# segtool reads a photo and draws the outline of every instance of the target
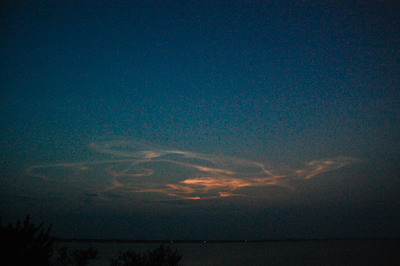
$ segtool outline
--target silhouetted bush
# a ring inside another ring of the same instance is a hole
[[[129,250],[124,252],[120,251],[119,254],[118,259],[110,259],[110,265],[113,266],[138,266],[145,265],[145,257],[140,254],[139,254],[132,250]]]
[[[1,215],[0,218],[0,266],[67,266],[71,265],[82,266],[88,265],[88,260],[98,259],[98,250],[91,247],[85,250],[77,250],[79,249],[70,250],[65,246],[56,248],[58,255],[55,259],[53,264],[49,263],[53,253],[53,240],[49,235],[51,224],[45,232],[42,228],[43,223],[36,227],[35,225],[29,222],[30,216],[28,215],[23,223],[18,221],[15,227],[10,224],[7,226],[1,226]],[[174,251],[169,247],[162,244],[159,247],[142,255],[131,250],[121,252],[120,250],[118,259],[110,259],[110,266],[179,266],[182,255],[178,254],[177,250]]]
[[[65,266],[74,264],[72,259],[69,255],[69,252],[68,247],[64,246],[60,248],[57,245],[56,248],[58,255],[55,261],[54,265],[59,266]]]
[[[28,215],[22,225],[19,220],[14,228],[10,223],[8,226],[1,226],[1,216],[0,219],[0,265],[5,266],[34,266],[38,265],[43,266],[48,266],[50,262],[50,258],[53,253],[53,239],[48,235],[51,228],[51,224],[45,232],[42,228],[43,223],[36,227],[35,225],[29,222],[30,216]]]
[[[91,260],[98,259],[98,250],[91,247],[86,250],[81,250],[75,249],[71,251],[65,246],[64,246],[60,248],[56,247],[57,253],[58,251],[58,256],[55,260],[55,265],[58,266],[67,266],[69,265],[84,266],[88,265],[88,261]]]
[[[176,249],[173,252],[170,247],[165,247],[162,243],[158,248],[153,251],[152,252],[148,250],[145,254],[141,255],[132,250],[121,252],[120,250],[118,259],[110,259],[110,265],[113,266],[180,266],[179,262],[182,258],[182,255],[179,255]]]

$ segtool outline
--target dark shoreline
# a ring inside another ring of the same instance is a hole
[[[400,237],[373,237],[369,238],[342,238],[320,239],[281,239],[259,240],[141,240],[119,239],[85,239],[73,238],[69,239],[53,238],[54,242],[69,243],[254,243],[277,242],[292,242],[315,241],[341,241],[345,240],[362,241],[372,241],[387,240],[400,241]]]

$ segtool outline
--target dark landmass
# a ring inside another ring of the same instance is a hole
[[[374,238],[373,237],[369,238],[345,238],[323,239],[284,239],[250,240],[141,240],[119,239],[82,239],[76,238],[68,239],[54,238],[54,242],[62,242],[66,243],[70,242],[83,243],[247,243],[277,242],[309,241],[336,241],[351,240],[358,241],[356,240],[364,241],[371,240],[369,241],[376,240],[387,240],[400,241],[400,237],[378,237]]]

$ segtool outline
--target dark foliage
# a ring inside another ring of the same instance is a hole
[[[91,247],[85,250],[74,249],[70,250],[65,246],[56,248],[58,255],[53,264],[49,263],[53,253],[53,240],[49,235],[50,225],[46,231],[42,228],[43,223],[37,226],[29,222],[30,216],[28,215],[22,224],[19,220],[14,228],[10,223],[6,226],[1,226],[1,215],[0,218],[0,266],[48,266],[52,265],[59,266],[87,266],[89,260],[98,259],[98,250]],[[110,259],[110,266],[179,266],[182,255],[178,254],[177,250],[173,251],[170,247],[165,247],[162,243],[159,247],[142,255],[130,250],[123,252],[119,252],[119,259]]]
[[[1,216],[0,219],[0,265],[7,266],[37,266],[35,265],[45,266],[49,265],[53,250],[53,241],[49,234],[51,226],[45,231],[41,229],[43,224],[36,226],[29,222],[30,216],[28,215],[22,225],[19,220],[14,228],[10,223],[8,226],[1,226]]]
[[[56,247],[58,253],[58,257],[55,260],[55,265],[60,266],[76,265],[77,266],[84,266],[88,265],[88,261],[91,260],[98,259],[98,250],[91,247],[86,250],[81,250],[75,249],[71,251],[65,246],[64,246],[60,248]]]
[[[158,248],[153,251],[149,251],[143,255],[139,254],[132,250],[130,250],[123,252],[119,252],[119,256],[118,259],[110,259],[110,265],[113,266],[180,266],[179,262],[183,256],[178,254],[177,250],[172,251],[170,247],[165,247],[162,243]]]
[[[110,259],[110,265],[113,266],[138,266],[145,265],[145,257],[140,254],[139,254],[132,250],[129,250],[124,252],[121,251],[120,250],[118,259]]]

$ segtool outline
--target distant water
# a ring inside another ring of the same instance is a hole
[[[183,256],[182,265],[189,266],[237,266],[242,265],[249,266],[266,265],[273,266],[278,265],[282,266],[287,265],[309,266],[314,265],[322,266],[331,265],[375,265],[397,265],[400,260],[400,240],[386,239],[380,239],[376,240],[341,240],[307,241],[256,242],[218,243],[178,243],[166,244],[173,249],[177,248],[179,253]],[[102,266],[109,265],[109,258],[117,258],[118,252],[132,249],[136,252],[142,253],[156,248],[161,244],[153,243],[55,243],[59,246],[65,245],[73,249],[85,249],[91,246],[99,250],[100,259],[91,262],[88,266]]]

